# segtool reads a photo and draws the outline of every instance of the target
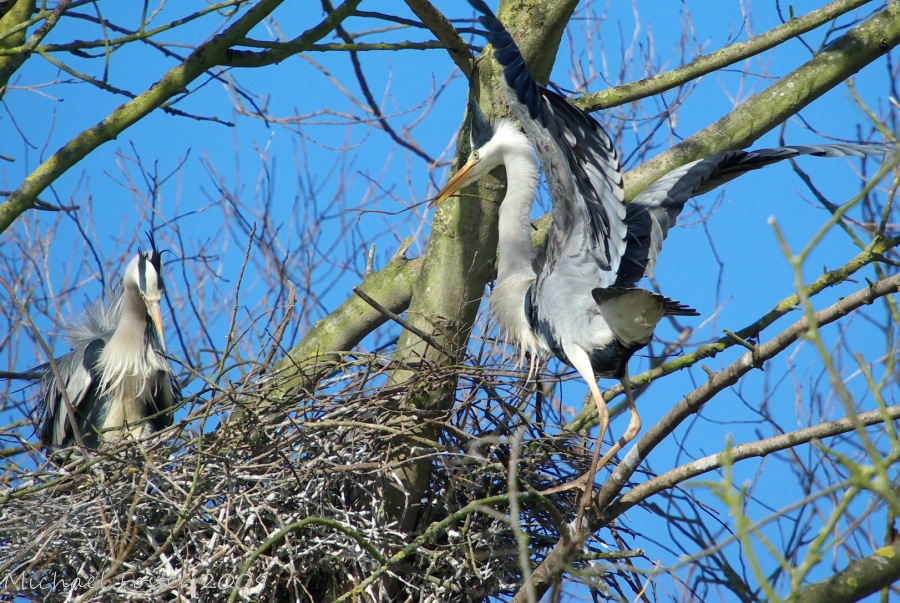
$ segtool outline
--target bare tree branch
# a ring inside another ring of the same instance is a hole
[[[769,438],[734,446],[727,451],[704,457],[683,465],[642,483],[631,489],[609,506],[605,515],[609,517],[618,517],[630,508],[652,496],[700,475],[719,469],[727,462],[731,463],[755,457],[760,457],[803,444],[853,431],[856,421],[846,418],[834,421],[822,423]],[[857,419],[861,425],[869,426],[883,423],[900,418],[900,405],[858,414]]]
[[[721,151],[746,147],[821,96],[900,43],[900,4],[892,1],[888,6],[817,54],[806,63],[765,90],[749,99],[723,118],[627,174],[625,178],[627,198],[631,199],[653,182],[673,169],[692,161]]]
[[[18,216],[32,207],[37,196],[58,177],[100,145],[114,139],[122,132],[170,99],[184,92],[188,85],[212,67],[230,64],[234,56],[232,46],[240,42],[250,29],[267,17],[282,0],[262,0],[249,10],[225,31],[201,45],[180,65],[172,69],[148,90],[130,101],[120,106],[101,122],[79,134],[39,166],[0,207],[0,233],[4,232]],[[358,5],[359,0],[348,0],[332,13],[316,27],[303,34],[300,38],[306,45],[316,42],[327,34]]]
[[[793,18],[783,25],[767,31],[745,42],[724,48],[707,55],[699,57],[690,63],[658,75],[605,90],[585,95],[578,99],[577,104],[587,111],[595,111],[612,107],[664,92],[718,70],[752,57],[832,21],[836,18],[872,1],[873,0],[836,0],[830,4],[812,11],[801,17]]]
[[[895,543],[878,549],[870,556],[850,563],[846,568],[823,581],[809,586],[800,591],[794,600],[798,603],[851,603],[857,601],[888,587],[900,578],[900,543]]]

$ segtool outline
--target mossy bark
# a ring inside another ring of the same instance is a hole
[[[498,209],[504,190],[491,181],[466,188],[457,200],[446,203],[435,212],[431,234],[407,313],[408,323],[431,336],[425,339],[407,329],[401,334],[394,357],[399,367],[390,377],[394,385],[408,385],[408,394],[399,404],[395,427],[415,438],[437,441],[438,432],[433,423],[422,421],[423,412],[438,418],[453,406],[456,381],[454,371],[447,371],[445,379],[419,379],[423,373],[457,365],[463,361],[468,341],[486,285],[495,273]],[[540,81],[547,81],[565,27],[577,3],[573,0],[551,3],[531,1],[501,2],[498,15],[518,43],[533,75]],[[422,520],[422,501],[431,480],[431,463],[428,451],[407,441],[396,441],[394,445],[395,480],[387,483],[386,512],[399,521],[402,529],[409,532]],[[500,70],[492,59],[479,62],[478,81],[473,84],[479,92],[482,108],[490,118],[500,110],[506,110],[499,84]],[[464,128],[459,138],[455,163],[457,168],[465,162],[469,152],[468,130]]]

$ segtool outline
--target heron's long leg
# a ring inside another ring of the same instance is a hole
[[[633,439],[641,429],[642,423],[637,410],[630,383],[627,366],[626,365],[624,374],[620,379],[629,407],[631,415],[630,421],[625,433],[598,462],[598,469],[606,464],[613,456]]]
[[[602,460],[598,462],[599,453],[602,446],[604,437],[609,424],[609,411],[600,391],[592,372],[591,373],[591,379],[587,381],[589,389],[596,405],[598,413],[598,433],[594,452],[592,456],[591,465],[585,477],[585,494],[587,497],[585,501],[584,507],[589,506],[592,499],[593,482],[597,472],[604,464]],[[603,457],[608,460],[607,455]]]
[[[590,469],[587,473],[569,483],[542,491],[542,494],[549,494],[579,487],[586,494],[592,491],[593,480],[597,471],[608,463],[610,459],[626,445],[633,440],[640,430],[642,425],[631,389],[627,366],[624,374],[620,379],[628,403],[631,416],[630,421],[625,433],[602,457],[598,459],[600,447],[609,419],[608,409],[600,394],[595,382],[591,381],[588,382],[595,401],[599,400],[598,409],[599,416],[604,418],[602,422]],[[584,508],[590,504],[591,496],[579,510],[579,519]]]
[[[590,468],[587,473],[569,483],[542,491],[544,495],[579,487],[588,496],[585,500],[585,506],[589,505],[591,498],[590,494],[593,488],[593,481],[598,469],[602,467],[602,463],[598,463],[599,454],[609,422],[609,411],[600,391],[595,378],[588,354],[578,346],[570,349],[565,347],[564,351],[571,364],[586,381],[598,413],[598,434]]]

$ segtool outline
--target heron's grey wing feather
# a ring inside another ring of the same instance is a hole
[[[741,151],[739,156],[719,161],[709,177],[702,179],[694,195],[704,194],[743,174],[785,160],[804,155],[829,158],[860,157],[887,154],[898,151],[894,145],[871,144],[832,143],[816,145],[795,145],[747,151]],[[722,155],[729,155],[729,151],[706,159],[712,159]]]
[[[46,446],[57,447],[62,446],[71,433],[63,393],[79,416],[83,416],[92,409],[85,407],[90,404],[88,399],[93,397],[92,390],[96,389],[97,379],[92,369],[103,346],[103,340],[96,339],[85,345],[81,343],[68,353],[55,360],[62,384],[57,379],[49,362],[40,367],[44,373],[45,391],[41,404],[43,411],[41,439]]]
[[[839,144],[789,146],[749,151],[727,151],[687,164],[668,173],[653,183],[633,200],[626,209],[627,243],[622,262],[615,285],[619,287],[631,287],[653,269],[664,240],[686,203],[691,197],[703,194],[745,173],[788,159],[803,155],[822,157],[858,157],[895,152],[897,148],[891,145]]]
[[[154,432],[160,431],[165,428],[173,424],[174,418],[174,412],[165,412],[182,400],[182,393],[176,376],[170,366],[167,362],[167,371],[165,375],[161,375],[161,381],[155,394],[152,398],[154,408],[149,410],[153,416],[150,420],[150,424]]]
[[[60,447],[71,433],[62,395],[64,389],[71,404],[80,416],[86,416],[91,409],[84,407],[85,400],[91,390],[96,388],[98,380],[93,373],[93,367],[105,342],[111,337],[122,311],[121,284],[108,292],[108,298],[114,300],[109,305],[99,302],[90,305],[81,319],[67,326],[66,331],[73,350],[56,359],[57,368],[65,382],[61,388],[48,362],[36,369],[43,373],[44,393],[41,403],[42,418],[41,439],[44,445]]]
[[[486,37],[494,47],[494,56],[504,68],[504,86],[511,107],[537,151],[548,183],[553,204],[553,225],[548,241],[547,259],[552,267],[564,247],[579,254],[590,254],[603,270],[616,271],[625,246],[625,215],[623,183],[620,162],[611,140],[598,122],[558,94],[537,84],[531,76],[513,39],[486,5],[481,0],[470,0],[471,4],[485,15],[479,20],[487,29]]]

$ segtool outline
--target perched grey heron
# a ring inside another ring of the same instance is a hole
[[[520,357],[548,351],[575,369],[587,383],[598,411],[599,431],[591,469],[585,476],[590,481],[594,473],[639,432],[641,425],[630,386],[626,364],[633,354],[648,344],[659,321],[665,316],[697,316],[695,309],[635,285],[653,269],[665,237],[688,200],[744,173],[789,158],[804,154],[833,157],[860,156],[894,150],[889,146],[842,144],[782,147],[752,151],[727,151],[683,166],[662,177],[626,205],[624,199],[622,169],[610,138],[597,121],[556,93],[538,85],[530,75],[515,42],[482,0],[469,0],[484,16],[480,18],[495,56],[504,69],[504,88],[510,106],[526,133],[504,118],[490,125],[470,93],[471,155],[431,203],[433,207],[502,164],[506,168],[507,189],[499,210],[497,283],[489,299],[489,310],[498,322],[500,335],[519,349]],[[631,413],[630,424],[623,435],[600,460],[598,455],[610,416],[595,379],[616,378],[621,382]],[[546,251],[537,257],[531,240],[531,211],[538,183],[538,168],[534,148],[547,179],[553,207]]]
[[[161,259],[152,236],[149,232],[150,249],[137,252],[126,267],[114,301],[107,306],[101,302],[87,309],[83,318],[67,329],[73,350],[55,360],[56,371],[50,363],[42,364],[44,390],[41,438],[43,445],[53,449],[71,445],[77,441],[72,429],[67,404],[71,406],[78,430],[86,447],[97,448],[100,441],[122,437],[122,427],[133,437],[142,437],[172,424],[172,414],[167,411],[182,398],[172,367],[164,356],[165,346],[160,305],[164,290]]]

